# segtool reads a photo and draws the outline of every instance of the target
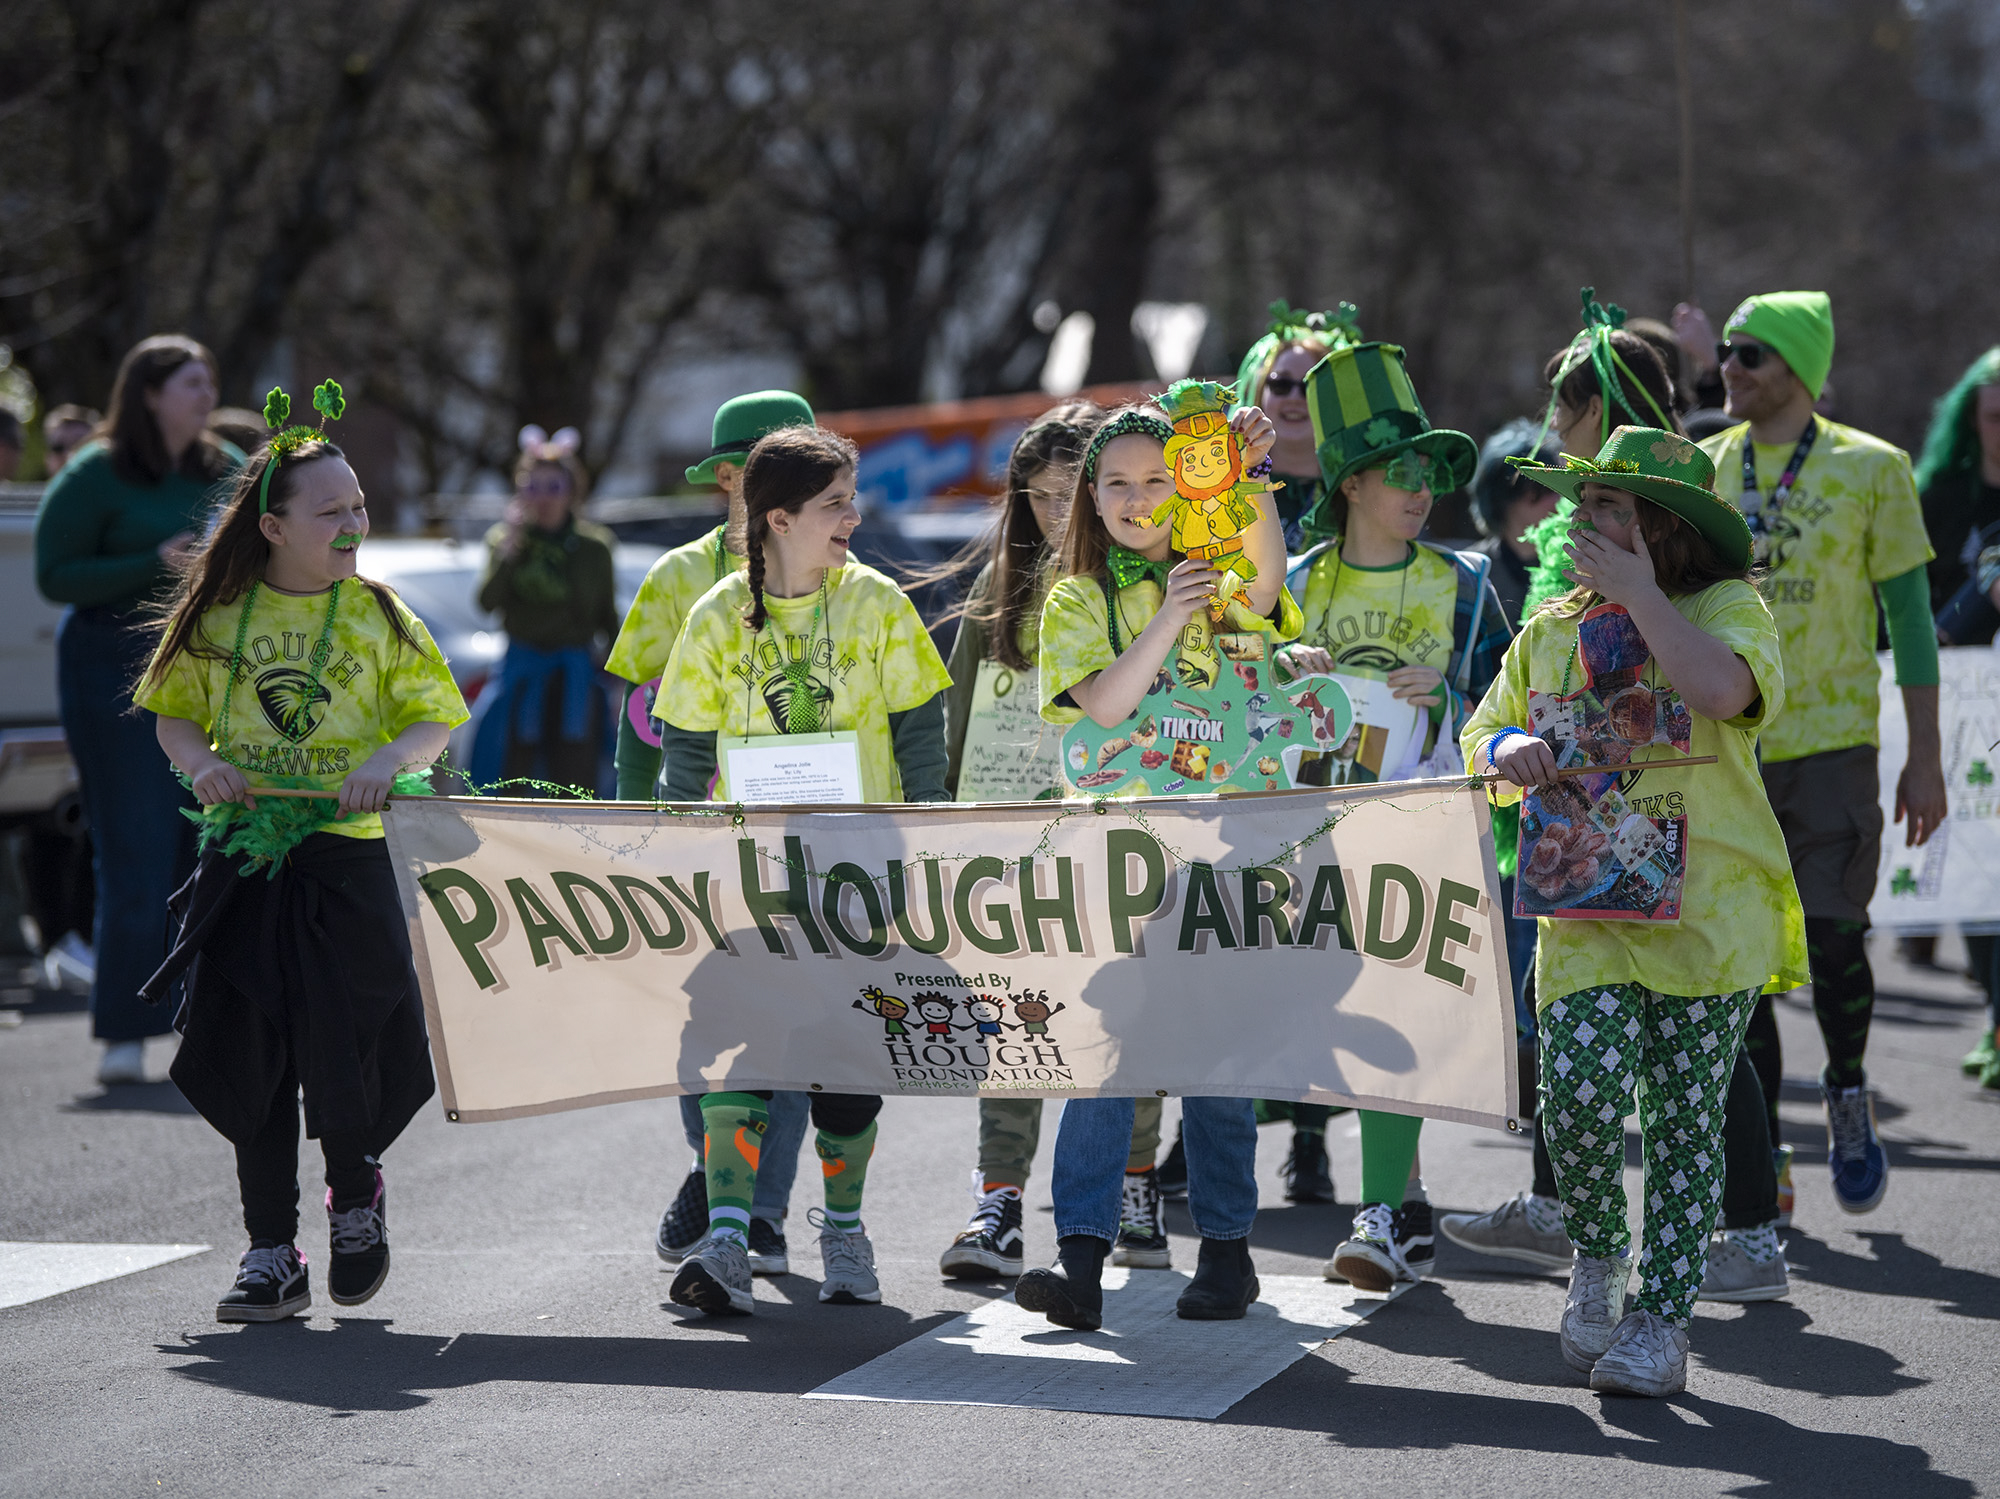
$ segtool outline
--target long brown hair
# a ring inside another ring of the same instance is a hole
[[[204,430],[175,461],[168,454],[155,417],[145,399],[187,363],[200,360],[214,377],[218,371],[214,356],[202,343],[181,334],[151,336],[133,347],[122,360],[114,382],[107,413],[92,435],[106,440],[115,472],[130,483],[157,484],[171,472],[205,482],[226,474],[231,460],[214,434]]]
[[[744,548],[752,603],[744,621],[753,634],[762,630],[767,618],[763,589],[766,566],[764,548],[770,534],[769,516],[776,510],[797,515],[812,498],[828,487],[843,470],[858,467],[858,449],[849,439],[825,428],[800,426],[777,429],[757,441],[745,459],[742,486],[745,514]]]
[[[1079,464],[1061,536],[1054,544],[1055,570],[1058,576],[1104,577],[1110,540],[1091,492],[1091,479]],[[1140,413],[1166,423],[1165,413],[1149,403],[1136,403],[1107,412],[1098,424],[1099,430],[1127,413]]]
[[[210,660],[229,660],[229,643],[210,640],[200,628],[203,617],[212,609],[239,601],[263,578],[272,547],[259,526],[258,489],[271,457],[268,442],[242,467],[212,533],[182,566],[172,592],[155,612],[162,631],[162,644],[138,685],[141,695],[163,682],[169,667],[183,653]],[[342,450],[328,440],[314,439],[286,454],[270,485],[268,512],[282,515],[298,489],[298,472],[313,460],[345,458]],[[393,590],[381,582],[356,575],[356,580],[370,591],[401,644],[422,653],[425,647],[402,616]]]
[[[1732,580],[1755,581],[1755,569],[1733,567],[1706,537],[1670,510],[1634,492],[1637,523],[1652,558],[1657,585],[1669,598],[1696,594],[1717,583]],[[1550,601],[1549,607],[1559,618],[1579,617],[1602,601],[1602,596],[1583,584]]]
[[[1081,462],[1085,446],[1105,413],[1088,399],[1061,403],[1035,420],[1018,438],[1010,455],[1005,499],[997,529],[978,549],[989,557],[992,573],[988,590],[976,604],[968,605],[965,614],[986,629],[989,657],[1018,672],[1034,665],[1022,649],[1019,638],[1023,624],[1038,610],[1056,537],[1044,535],[1032,508],[1031,493],[1035,483],[1053,475],[1066,482]]]

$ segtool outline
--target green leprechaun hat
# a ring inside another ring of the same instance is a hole
[[[795,393],[781,390],[766,390],[736,397],[722,404],[713,421],[711,452],[700,462],[684,470],[686,479],[690,484],[715,485],[716,464],[726,461],[741,465],[751,448],[765,435],[784,428],[815,425],[815,416],[808,402]]]
[[[1521,476],[1575,501],[1583,483],[1597,483],[1644,497],[1677,515],[1710,541],[1734,568],[1748,569],[1752,555],[1752,538],[1746,522],[1734,504],[1713,493],[1714,465],[1694,442],[1664,429],[1624,426],[1614,429],[1594,460],[1562,454],[1562,466],[1518,465]]]
[[[1369,341],[1329,352],[1306,376],[1306,392],[1319,464],[1325,482],[1322,498],[1305,520],[1306,530],[1326,535],[1323,512],[1326,502],[1348,475],[1385,463],[1411,449],[1431,458],[1443,471],[1432,492],[1444,494],[1465,484],[1476,466],[1478,447],[1466,433],[1431,427],[1404,368],[1404,349],[1391,344]]]

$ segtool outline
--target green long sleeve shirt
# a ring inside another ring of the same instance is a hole
[[[500,549],[509,527],[498,524],[487,533],[488,558],[476,599],[482,609],[498,613],[509,637],[531,647],[549,650],[591,645],[601,636],[614,640],[622,622],[615,599],[614,534],[590,522],[577,521],[555,533],[528,530],[514,556],[505,557]]]
[[[129,482],[116,473],[108,447],[100,442],[86,447],[48,484],[37,513],[34,534],[37,588],[53,603],[129,609],[168,586],[170,572],[159,554],[160,545],[181,532],[202,532],[209,508],[223,493],[228,480],[199,480],[174,472],[152,485]],[[229,447],[233,462],[241,462],[241,454]]]

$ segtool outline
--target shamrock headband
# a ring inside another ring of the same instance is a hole
[[[1112,441],[1124,435],[1147,435],[1164,444],[1175,436],[1173,427],[1162,415],[1142,410],[1128,409],[1117,414],[1098,429],[1091,439],[1084,458],[1083,471],[1086,482],[1094,482],[1098,462],[1104,448]]]
[[[268,442],[269,458],[259,482],[259,515],[268,514],[268,497],[271,479],[284,458],[308,442],[322,439],[327,421],[338,421],[344,413],[346,403],[340,384],[330,379],[314,389],[312,405],[322,416],[318,427],[286,426],[291,414],[291,398],[281,387],[272,387],[263,410],[266,425],[275,431]]]

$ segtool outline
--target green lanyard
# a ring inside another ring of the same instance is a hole
[[[254,581],[245,596],[240,613],[221,705],[214,724],[213,738],[217,751],[224,760],[240,769],[244,769],[229,753],[229,739],[233,690],[243,665],[244,649],[258,585]],[[307,688],[300,701],[299,714],[309,713],[318,693],[321,674],[328,659],[341,585],[337,580],[329,591],[326,614],[320,638],[311,655]]]
[[[811,691],[812,679],[810,669],[815,652],[813,648],[823,617],[827,626],[824,638],[830,647],[830,614],[826,576],[823,572],[814,614],[807,636],[807,650],[802,660],[787,660],[778,670],[793,689],[786,707],[786,722],[783,732],[787,734],[809,734],[821,731],[820,708]],[[745,733],[749,730],[752,708],[751,689],[753,672],[745,675]],[[757,640],[753,637],[751,657],[754,661]]]

